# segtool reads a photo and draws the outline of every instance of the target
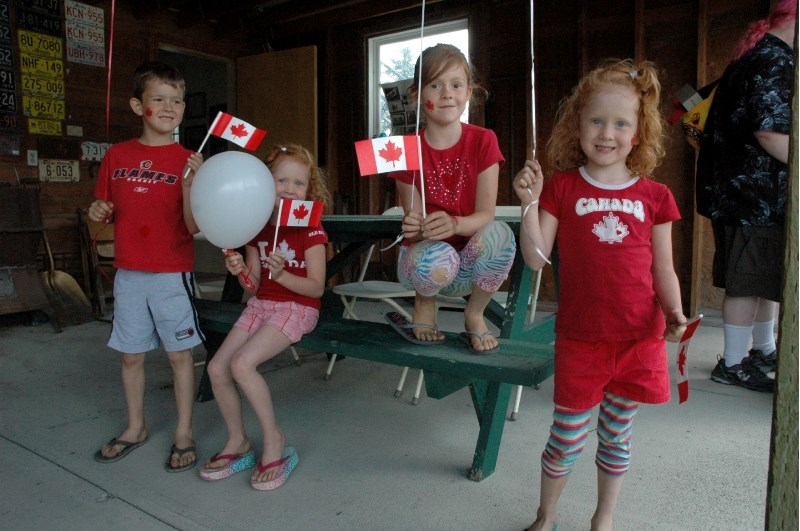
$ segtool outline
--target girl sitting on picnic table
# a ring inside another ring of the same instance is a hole
[[[513,188],[524,206],[520,242],[525,261],[534,271],[544,266],[556,240],[558,245],[560,289],[556,322],[554,411],[550,437],[541,458],[541,482],[539,506],[532,530],[555,530],[556,506],[574,464],[584,449],[593,408],[600,403],[597,431],[599,441],[596,459],[598,478],[597,506],[591,521],[591,530],[610,530],[617,500],[630,462],[632,422],[640,403],[664,403],[671,399],[665,340],[679,341],[686,327],[677,275],[673,267],[671,235],[673,221],[681,217],[669,188],[648,178],[663,156],[663,120],[660,114],[660,85],[653,64],[627,60],[605,63],[584,77],[559,109],[547,152],[556,172],[545,184],[539,162],[529,160],[515,178]]]
[[[484,312],[493,295],[508,275],[516,252],[514,234],[506,224],[494,220],[500,166],[505,162],[493,131],[459,121],[467,103],[475,93],[486,94],[474,81],[471,67],[459,49],[449,44],[438,44],[423,51],[416,64],[414,80],[408,91],[413,99],[420,99],[426,126],[419,131],[427,215],[423,218],[420,171],[392,172],[405,213],[401,224],[405,239],[398,256],[398,278],[405,287],[416,291],[412,324],[398,313],[387,314],[387,320],[405,338],[415,343],[435,344],[445,339],[436,324],[436,295],[461,296],[470,295],[465,311],[465,330],[460,337],[475,354],[484,354],[498,349],[499,343],[489,330],[484,319]],[[422,71],[422,84],[418,84],[420,67]]]
[[[226,267],[231,274],[240,276],[240,283],[254,294],[209,364],[208,369],[215,397],[228,430],[228,438],[222,450],[207,461],[200,471],[200,476],[207,480],[219,480],[256,466],[255,456],[244,427],[241,398],[237,386],[246,396],[261,426],[263,441],[262,457],[250,478],[251,486],[258,490],[273,490],[284,483],[298,462],[298,455],[293,447],[285,445],[285,436],[277,426],[269,387],[257,369],[260,364],[274,357],[315,328],[319,316],[320,300],[325,288],[327,235],[322,227],[281,227],[277,234],[278,246],[274,246],[280,201],[285,199],[321,201],[328,205],[330,197],[322,174],[307,149],[297,145],[276,146],[266,161],[275,181],[275,206],[268,224],[246,247],[246,261],[235,251],[226,258]]]

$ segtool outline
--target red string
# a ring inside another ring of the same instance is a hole
[[[107,90],[106,113],[106,140],[110,140],[110,108],[111,86],[112,66],[113,46],[115,19],[115,0],[112,0],[111,5],[110,31],[109,42],[107,77]]]

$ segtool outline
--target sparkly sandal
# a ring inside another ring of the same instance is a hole
[[[216,454],[205,464],[200,468],[200,477],[205,480],[211,481],[224,479],[229,477],[238,472],[252,468],[256,464],[254,452],[252,450],[242,454]],[[226,467],[212,468],[208,464],[222,459],[227,459],[228,463]]]
[[[258,462],[258,471],[261,473],[273,468],[279,467],[279,474],[271,480],[263,481],[255,481],[251,479],[251,485],[254,489],[264,491],[269,490],[273,490],[281,486],[287,479],[296,466],[299,460],[295,447],[284,447],[282,454],[282,458],[265,465]]]

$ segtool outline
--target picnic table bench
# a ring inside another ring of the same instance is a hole
[[[354,358],[425,370],[426,393],[430,398],[440,399],[464,388],[469,388],[479,425],[479,431],[472,463],[466,476],[475,481],[480,481],[494,472],[499,451],[512,385],[537,386],[553,374],[554,315],[531,325],[527,324],[524,311],[517,312],[518,295],[524,292],[526,302],[531,286],[531,271],[525,267],[519,253],[510,275],[509,294],[505,307],[495,303],[487,310],[487,317],[500,327],[499,350],[487,355],[475,355],[457,338],[457,334],[445,332],[446,339],[441,345],[431,346],[419,345],[400,340],[389,324],[344,318],[342,301],[329,291],[323,296],[322,309],[317,327],[293,346]],[[206,336],[206,350],[210,359],[244,308],[238,297],[223,294],[223,301],[196,300],[200,326]],[[329,216],[323,219],[323,225],[334,241],[349,240],[352,249],[365,249],[372,241],[394,237],[399,227],[399,220],[380,231],[378,227],[385,219],[372,224],[364,221],[365,216]],[[211,399],[210,384],[205,373],[197,399]],[[343,263],[341,259],[332,269],[329,261],[328,277],[336,273]],[[358,236],[348,233],[356,223],[366,223],[355,230]],[[519,220],[508,220],[509,225],[518,230]],[[366,226],[372,226],[375,230],[366,232]],[[369,216],[366,218],[385,218],[385,216]]]

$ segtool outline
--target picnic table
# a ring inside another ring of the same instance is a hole
[[[498,326],[500,349],[492,354],[479,356],[470,353],[453,333],[445,333],[447,341],[435,346],[418,345],[403,341],[393,341],[397,334],[388,324],[345,319],[341,300],[329,292],[324,295],[320,320],[316,329],[294,346],[345,356],[425,370],[426,394],[432,398],[443,398],[465,387],[469,388],[479,425],[479,431],[472,463],[467,476],[477,482],[488,476],[495,470],[512,385],[536,386],[553,374],[554,315],[531,324],[528,318],[528,305],[534,273],[525,265],[519,250],[509,275],[508,295],[505,305],[491,301],[486,313],[487,318]],[[332,278],[376,242],[383,240],[394,240],[401,231],[401,216],[387,216],[336,215],[323,217],[322,223],[331,241],[341,245],[339,251],[328,261],[327,278]],[[229,275],[220,301],[196,300],[200,325],[207,338],[206,347],[210,359],[243,309],[241,286]],[[207,400],[213,396],[208,378],[204,372],[197,400]],[[520,219],[515,217],[497,217],[508,224],[515,234],[519,235]]]

